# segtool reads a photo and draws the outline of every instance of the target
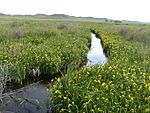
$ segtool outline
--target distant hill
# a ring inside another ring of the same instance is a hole
[[[0,15],[5,15],[2,13],[0,13]]]
[[[88,17],[80,17],[72,16],[64,14],[57,14],[49,15],[43,14],[29,15],[12,15],[0,13],[0,16],[4,16],[19,17],[29,17],[41,19],[55,19],[70,20],[82,21],[86,21],[101,22],[106,22],[121,23],[142,23],[140,22],[135,21],[121,20],[116,20],[104,18],[100,18]]]
[[[87,17],[80,17],[72,16],[64,14],[55,14],[51,15],[39,14],[35,14],[37,15],[32,15],[32,17],[44,18],[55,19],[65,19],[70,20],[68,19],[72,20],[73,18],[73,20],[86,21],[94,21],[105,22],[109,20],[106,18],[101,18]]]

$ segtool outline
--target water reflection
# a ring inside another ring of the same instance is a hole
[[[50,97],[48,88],[48,84],[44,84],[40,82],[38,82],[26,86],[20,89],[4,94],[1,103],[0,101],[0,113],[1,113],[1,111],[11,111],[15,113],[49,113],[51,112],[50,109],[48,109],[50,106]]]
[[[107,58],[104,53],[103,50],[102,46],[101,41],[100,39],[96,37],[96,35],[92,33],[91,36],[92,40],[91,41],[91,46],[90,50],[87,55],[88,63],[87,61],[87,66],[102,65],[103,65],[107,62]]]

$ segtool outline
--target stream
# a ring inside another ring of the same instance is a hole
[[[38,79],[35,81],[26,82],[21,85],[16,83],[9,87],[8,92],[4,93],[1,99],[0,100],[0,113],[51,113],[50,108],[50,97],[49,93],[50,85],[51,78],[47,76],[48,77],[41,78],[43,79]]]
[[[96,37],[96,34],[92,33],[91,32],[91,37],[92,37],[90,50],[87,55],[87,59],[88,61],[86,65],[87,66],[101,65],[105,65],[103,64],[107,63],[107,58],[104,52],[103,51],[102,43],[101,42],[100,38]]]
[[[50,86],[50,82],[52,78],[53,77],[43,77],[45,78],[41,78],[35,81],[27,81],[21,85],[22,84],[14,84],[7,89],[8,91],[5,92],[0,99],[0,113],[51,113],[50,106],[50,96],[49,92]],[[91,46],[90,50],[87,55],[87,62],[86,66],[103,65],[107,62],[107,58],[104,53],[103,50],[100,38],[97,38],[95,34],[91,33]]]

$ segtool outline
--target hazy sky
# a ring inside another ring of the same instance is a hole
[[[33,14],[42,13],[51,15],[52,14],[66,14],[76,16],[91,16],[96,17],[113,19],[128,20],[132,20],[141,21],[150,22],[150,0],[0,0],[0,13],[13,14]]]

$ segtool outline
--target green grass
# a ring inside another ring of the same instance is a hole
[[[149,44],[150,36],[149,30],[150,26],[146,25],[126,24],[104,23],[68,21],[55,21],[35,19],[11,18],[6,17],[8,19],[0,18],[0,66],[8,66],[8,70],[7,73],[10,78],[20,82],[28,76],[29,71],[33,68],[39,67],[42,75],[49,76],[54,73],[60,72],[61,68],[67,67],[67,72],[61,72],[63,76],[61,78],[55,79],[54,84],[52,81],[52,88],[50,91],[51,106],[53,112],[62,112],[85,113],[122,112],[141,113],[150,111],[150,48]],[[102,39],[103,45],[108,55],[108,63],[103,66],[86,67],[82,65],[86,59],[90,44],[90,35],[92,29]],[[0,70],[1,76],[3,75],[2,70]]]
[[[88,52],[88,48],[90,39],[90,31],[84,32],[87,30],[82,29],[82,26],[80,26],[80,23],[74,22],[64,22],[66,23],[61,22],[41,21],[32,21],[22,20],[18,21],[16,20],[9,23],[1,23],[0,40],[1,40],[0,45],[1,43],[0,52],[0,61],[5,64],[8,65],[8,73],[7,73],[11,79],[14,79],[18,81],[22,81],[27,75],[28,77],[28,72],[33,68],[39,67],[42,74],[45,75],[49,75],[49,76],[54,73],[58,73],[62,67],[66,67],[69,64],[73,62],[76,64],[81,64],[84,60],[86,57],[86,53]],[[62,25],[65,26],[61,28]]]
[[[52,107],[53,111],[66,112],[92,113],[107,112],[127,112],[125,113],[132,112],[130,113],[138,112],[136,113],[145,112],[149,112],[150,108],[150,69],[149,71],[150,65],[150,61],[149,57],[150,53],[149,51],[150,47],[146,45],[141,42],[135,40],[131,41],[128,40],[129,37],[125,38],[125,37],[120,36],[120,33],[107,28],[107,33],[104,29],[103,31],[101,26],[97,26],[97,29],[94,25],[94,30],[97,34],[101,38],[103,42],[103,46],[109,54],[109,59],[108,63],[104,66],[100,67],[96,66],[97,67],[83,67],[78,71],[68,70],[68,74],[65,74],[63,78],[57,80],[58,84],[54,85],[51,91],[50,90],[51,95]],[[146,41],[148,38],[143,39]]]

